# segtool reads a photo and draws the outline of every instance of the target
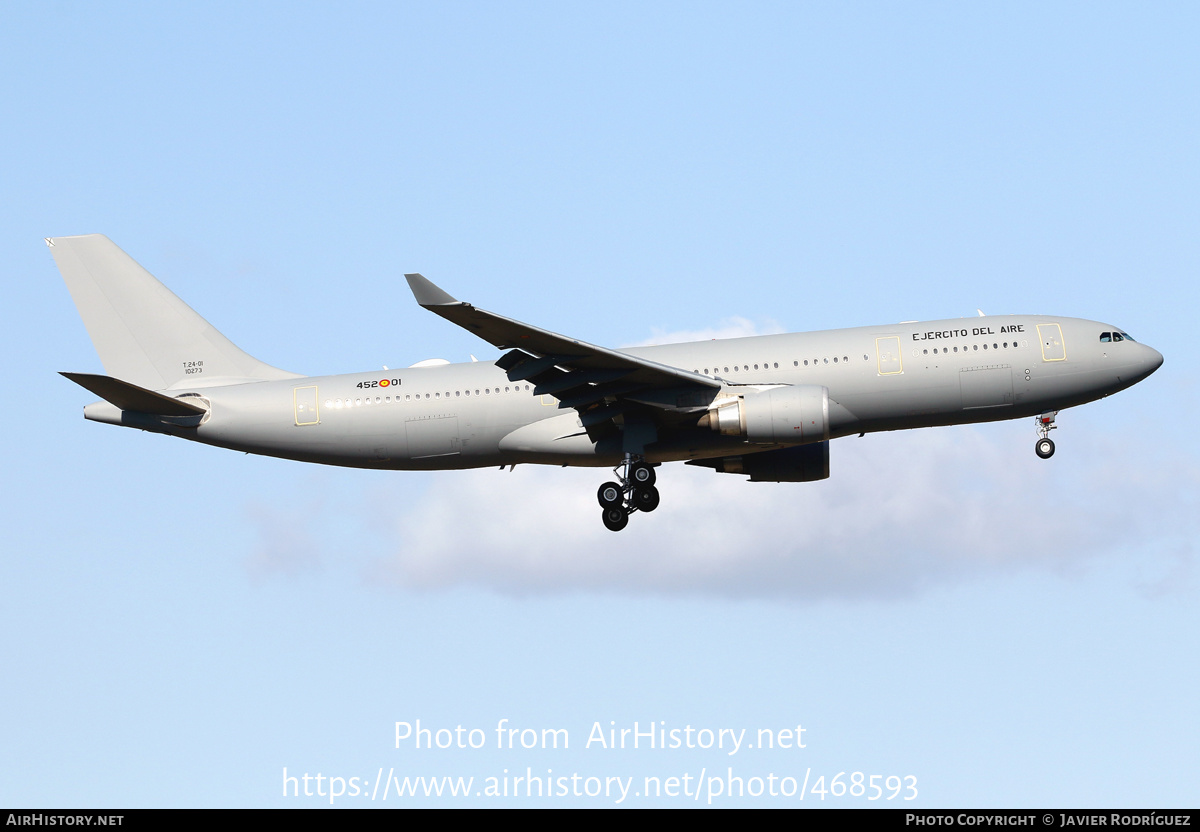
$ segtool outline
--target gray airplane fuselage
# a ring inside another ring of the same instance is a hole
[[[241,350],[105,236],[94,234],[45,239],[107,373],[62,372],[65,377],[103,399],[84,408],[85,418],[252,453],[316,463],[375,469],[430,470],[512,465],[612,466],[617,480],[601,483],[596,496],[606,529],[621,531],[634,513],[650,513],[661,505],[655,466],[674,460],[748,478],[753,482],[812,482],[830,477],[830,439],[856,433],[1036,417],[1036,455],[1053,457],[1057,411],[1098,399],[1135,384],[1161,366],[1162,355],[1115,327],[1089,320],[1040,316],[996,316],[641,347],[615,350],[531,325],[457,299],[417,272],[404,275],[417,304],[505,352],[493,362],[426,362],[404,369],[313,378],[268,365]]]
[[[1111,395],[1145,378],[1163,362],[1158,351],[1130,339],[1110,340],[1121,329],[1095,321],[1049,316],[992,316],[630,348],[618,352],[720,381],[714,400],[754,394],[781,385],[824,387],[828,390],[827,431],[792,442],[756,441],[688,424],[661,434],[643,450],[649,462],[728,457],[859,433],[1012,419],[1060,410]],[[228,383],[205,376],[203,366],[162,393],[203,404],[207,412],[202,418],[150,416],[98,401],[84,409],[86,418],[165,433],[220,447],[302,461],[365,468],[415,470],[454,469],[526,463],[612,467],[623,459],[620,438],[588,436],[576,411],[547,394],[535,395],[531,381],[512,381],[503,369],[488,361],[339,375]]]

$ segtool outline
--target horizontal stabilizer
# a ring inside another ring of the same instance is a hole
[[[179,399],[160,394],[108,376],[92,374],[62,372],[60,374],[123,410],[170,417],[185,417],[202,415],[207,411],[203,408],[191,405]]]

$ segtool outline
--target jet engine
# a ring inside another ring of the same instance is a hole
[[[747,388],[745,392],[716,399],[706,414],[700,418],[698,425],[728,436],[745,436],[750,442],[766,444],[805,444],[827,440],[829,436],[828,388],[815,385],[796,385],[757,390]]]

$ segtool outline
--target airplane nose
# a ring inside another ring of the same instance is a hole
[[[1164,359],[1161,353],[1154,349],[1147,346],[1147,349],[1149,354],[1147,358],[1148,370],[1148,374],[1153,372],[1159,368],[1163,363]]]
[[[1163,355],[1153,348],[1142,344],[1141,368],[1138,377],[1139,380],[1147,377],[1158,369],[1162,364],[1164,360]]]

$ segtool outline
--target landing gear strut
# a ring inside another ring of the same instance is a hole
[[[1049,411],[1039,415],[1035,419],[1039,438],[1035,444],[1035,451],[1038,457],[1045,459],[1052,457],[1055,451],[1055,444],[1049,437],[1049,432],[1058,427],[1054,424],[1057,411]]]
[[[602,517],[605,527],[612,531],[621,531],[628,523],[629,515],[636,511],[650,512],[658,507],[660,500],[659,492],[655,486],[656,474],[653,467],[639,455],[626,454],[624,461],[613,470],[620,482],[606,482],[598,489],[597,498],[603,510]]]

